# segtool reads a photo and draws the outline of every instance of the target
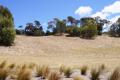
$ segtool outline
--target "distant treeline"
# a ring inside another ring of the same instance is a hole
[[[48,24],[47,31],[44,31],[42,26],[40,22],[41,21],[35,20],[34,23],[27,23],[24,29],[23,30],[23,26],[19,26],[19,28],[15,29],[14,26],[14,20],[11,13],[8,9],[8,8],[1,6],[0,7],[0,44],[5,45],[12,45],[10,44],[14,43],[15,36],[15,32],[16,30],[16,34],[22,35],[35,36],[44,36],[55,35],[60,36],[64,34],[68,34],[68,36],[75,37],[79,37],[87,39],[92,39],[96,37],[94,36],[101,35],[102,35],[103,27],[105,25],[107,25],[111,23],[109,20],[100,18],[101,17],[93,17],[95,18],[89,17],[84,17],[78,20],[71,16],[69,16],[65,19],[61,20],[57,18],[55,18],[52,20],[48,22]],[[111,25],[108,32],[107,33],[111,36],[116,37],[120,37],[120,17],[116,22]]]

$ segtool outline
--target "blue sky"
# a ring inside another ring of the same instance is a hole
[[[120,0],[0,0],[0,5],[3,5],[9,8],[12,13],[14,17],[15,25],[16,27],[20,25],[26,26],[24,25],[28,22],[33,22],[34,20],[38,20],[42,23],[44,28],[46,28],[46,23],[56,17],[62,19],[66,18],[68,16],[72,16],[78,19],[81,17],[88,16],[93,16],[99,15],[103,17],[104,18],[108,18],[106,17],[113,19],[113,20],[119,17],[120,11],[115,13],[108,11],[110,6],[110,9],[114,7],[111,6],[114,5],[115,2],[120,2]],[[108,7],[108,9],[104,9],[107,7]],[[118,11],[120,9],[119,7]]]

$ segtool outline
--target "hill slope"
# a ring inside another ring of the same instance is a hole
[[[21,63],[28,63],[33,62],[41,64],[47,64],[53,67],[57,67],[61,64],[64,64],[70,66],[72,65],[73,66],[85,65],[96,66],[98,63],[99,65],[104,63],[105,64],[109,66],[107,67],[113,67],[120,66],[120,38],[113,38],[106,36],[102,36],[98,37],[94,40],[88,40],[72,37],[57,36],[39,37],[21,36],[17,36],[16,38],[15,45],[10,47],[6,47],[0,46],[0,60],[6,60],[10,62]]]

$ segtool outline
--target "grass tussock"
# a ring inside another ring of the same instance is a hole
[[[49,76],[48,80],[60,80],[60,74],[59,74],[56,72],[51,72],[50,76]]]
[[[47,78],[49,76],[50,72],[50,68],[48,66],[44,66],[40,67],[42,66],[37,66],[36,70],[37,76],[38,77],[42,77],[40,76]]]
[[[61,65],[59,69],[60,74],[64,73],[64,71],[66,67],[63,65]]]
[[[6,80],[6,79],[9,74],[9,70],[6,68],[0,68],[0,80]]]
[[[60,74],[64,73],[64,74],[68,79],[70,77],[72,70],[70,67],[66,67],[63,65],[61,66],[60,66],[59,70]]]
[[[88,67],[86,66],[82,66],[81,69],[81,73],[82,75],[86,75],[87,73]]]
[[[34,69],[36,65],[35,63],[31,63],[28,65],[29,69]]]
[[[24,69],[26,68],[22,69],[22,67],[18,73],[17,78],[17,80],[31,80],[31,73],[30,69]]]
[[[6,66],[7,62],[5,61],[4,61],[0,63],[0,68],[4,68]]]
[[[120,80],[120,69],[118,68],[114,70],[109,79],[110,80]]]
[[[91,80],[101,80],[99,78],[100,74],[100,70],[94,69],[92,69],[91,72]]]
[[[68,79],[70,77],[72,70],[69,66],[68,68],[65,68],[64,70],[64,74]]]
[[[14,64],[9,64],[8,67],[10,69],[14,69],[16,65],[13,63]]]

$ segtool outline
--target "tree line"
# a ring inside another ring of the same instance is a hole
[[[0,46],[1,44],[4,45],[12,45],[13,41],[14,43],[15,35],[17,34],[21,35],[34,36],[44,36],[55,35],[60,36],[66,34],[67,34],[67,36],[75,37],[79,37],[87,39],[92,39],[96,37],[94,36],[101,35],[102,35],[103,27],[106,23],[106,25],[110,23],[110,21],[106,19],[103,19],[99,17],[93,17],[95,18],[89,17],[84,17],[80,19],[75,19],[74,17],[70,16],[69,16],[65,19],[61,20],[57,18],[55,18],[47,23],[49,24],[48,25],[46,33],[43,29],[43,27],[40,22],[41,21],[36,20],[32,23],[27,23],[24,29],[20,29],[21,28],[24,26],[19,26],[19,29],[16,29],[15,29],[13,16],[12,15],[8,8],[1,6],[0,7]],[[110,36],[115,37],[120,37],[120,17],[116,22],[111,25],[109,30],[108,32]]]

